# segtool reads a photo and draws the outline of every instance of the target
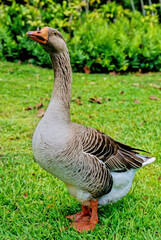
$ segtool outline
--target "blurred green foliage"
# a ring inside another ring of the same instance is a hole
[[[71,59],[71,63],[74,71],[83,71],[84,66],[89,66],[92,72],[106,72],[115,71],[119,72],[132,71],[138,71],[140,68],[143,71],[161,71],[161,29],[159,21],[159,17],[157,12],[158,4],[149,7],[145,7],[147,16],[143,16],[139,11],[134,13],[128,9],[124,9],[121,5],[119,5],[114,2],[102,4],[98,0],[84,1],[77,0],[71,1],[33,0],[13,1],[2,1],[0,8],[0,57],[2,60],[6,59],[10,61],[18,60],[25,61],[35,64],[45,66],[50,66],[50,61],[47,53],[44,52],[40,46],[26,37],[26,32],[30,30],[34,30],[38,27],[48,26],[59,29],[65,38],[69,49]],[[155,13],[153,16],[152,11]]]

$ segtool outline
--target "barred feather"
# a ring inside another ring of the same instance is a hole
[[[142,151],[144,150],[137,149],[114,140],[110,137],[99,131],[98,130],[85,127],[82,137],[82,139],[83,151],[97,157],[100,160],[104,162],[107,168],[111,171],[126,171],[132,168],[134,168],[133,169],[142,167],[143,162],[145,161],[136,155],[137,151]]]

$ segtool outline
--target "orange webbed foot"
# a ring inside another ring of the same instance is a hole
[[[81,220],[83,221],[84,218],[85,220],[85,221],[90,218],[91,214],[90,208],[86,206],[82,205],[82,212],[72,215],[66,216],[66,218],[70,219],[75,222],[77,222]]]
[[[77,230],[77,231],[81,233],[82,232],[87,231],[91,230],[89,231],[93,231],[93,230],[95,226],[95,224],[91,223],[89,222],[91,221],[78,221],[80,222],[75,222],[70,225],[70,227],[72,227]]]
[[[98,223],[97,209],[98,205],[98,201],[90,201],[91,210],[89,207],[85,206],[82,205],[82,212],[75,214],[76,215],[67,216],[67,218],[71,218],[69,219],[74,220],[74,222],[70,224],[70,228],[71,227],[75,228],[78,232],[82,232],[91,230],[92,231],[97,223]]]

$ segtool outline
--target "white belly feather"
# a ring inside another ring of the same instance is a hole
[[[119,200],[126,195],[129,191],[131,187],[132,183],[134,177],[136,172],[139,169],[131,169],[131,170],[124,172],[120,173],[116,172],[112,172],[111,174],[113,178],[113,186],[111,191],[107,194],[103,196],[99,199],[99,205],[104,205],[110,203],[115,202]]]
[[[136,172],[139,169],[131,169],[131,170],[124,172],[120,173],[116,172],[112,172],[111,174],[113,178],[113,186],[111,191],[107,194],[99,198],[98,201],[99,206],[109,204],[115,202],[116,202],[126,195],[129,191],[131,187],[132,183],[134,177]],[[70,194],[74,197],[78,199],[78,201],[85,205],[91,206],[90,205],[89,201],[92,199],[92,195],[88,192],[77,188],[74,186],[67,184],[66,185]]]

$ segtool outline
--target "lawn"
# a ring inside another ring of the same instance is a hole
[[[73,74],[72,102],[71,103],[71,117],[72,121],[88,126],[99,129],[117,140],[148,151],[157,158],[156,162],[143,168],[137,172],[131,189],[128,195],[118,202],[110,205],[105,206],[99,209],[99,215],[100,221],[93,232],[85,232],[81,234],[70,228],[66,229],[69,225],[69,221],[65,217],[66,215],[73,214],[80,210],[81,206],[78,201],[68,194],[67,190],[63,182],[60,181],[39,167],[39,166],[34,160],[32,150],[32,137],[34,130],[41,118],[35,117],[38,113],[38,104],[43,103],[42,107],[45,111],[48,105],[53,85],[53,75],[52,70],[45,69],[29,65],[1,62],[0,65],[0,135],[1,139],[0,148],[0,239],[5,240],[56,239],[78,239],[141,240],[146,239],[148,240],[161,239],[161,187],[161,88],[161,77],[160,73],[118,75],[98,74],[85,74],[77,73]],[[93,103],[89,98],[94,98]]]

